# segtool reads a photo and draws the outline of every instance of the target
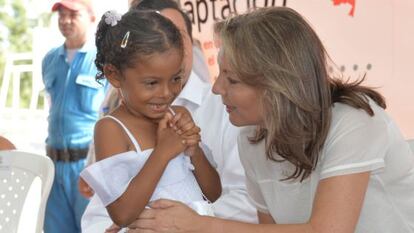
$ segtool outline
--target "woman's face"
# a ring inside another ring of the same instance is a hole
[[[261,101],[261,91],[242,82],[231,69],[225,57],[222,53],[219,53],[219,75],[213,87],[213,93],[221,95],[223,103],[226,107],[226,109],[229,114],[229,118],[232,124],[236,126],[259,125],[263,123],[263,117]]]

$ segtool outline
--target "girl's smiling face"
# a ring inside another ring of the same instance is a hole
[[[181,91],[182,87],[182,53],[176,49],[170,49],[165,52],[152,54],[138,60],[133,68],[125,68],[117,79],[119,82],[112,83],[115,87],[119,88],[122,96],[123,103],[130,113],[138,117],[148,118],[154,120],[158,120],[162,118],[168,110],[168,108]]]

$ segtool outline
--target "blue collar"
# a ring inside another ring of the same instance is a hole
[[[86,53],[90,51],[92,51],[90,50],[96,46],[89,40],[87,40],[84,45],[80,48],[78,50],[79,53]],[[66,53],[65,44],[63,44],[58,48],[58,52],[59,56],[66,56]]]

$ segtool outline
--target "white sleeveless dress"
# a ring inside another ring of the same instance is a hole
[[[125,191],[131,181],[139,172],[151,154],[153,149],[142,150],[137,142],[131,133],[121,121],[112,116],[105,116],[114,120],[123,128],[135,147],[136,151],[131,151],[120,153],[99,161],[87,167],[82,171],[81,176],[95,192],[95,193],[86,209],[81,221],[82,229],[84,233],[102,232],[113,223],[112,222],[107,212],[105,207],[121,196]],[[213,215],[211,207],[205,198],[196,180],[192,171],[194,169],[189,157],[182,153],[170,161],[165,170],[150,199],[152,201],[162,198],[183,202],[200,214],[205,215]]]

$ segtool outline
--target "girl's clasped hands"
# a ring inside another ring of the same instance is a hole
[[[166,152],[161,154],[164,154],[170,156],[169,159],[171,159],[180,153],[184,151],[186,155],[190,156],[193,155],[198,146],[201,139],[200,133],[200,129],[194,122],[188,110],[183,107],[179,106],[173,106],[170,111],[165,114],[164,118],[160,121],[158,126],[157,137],[156,150],[162,150]]]

